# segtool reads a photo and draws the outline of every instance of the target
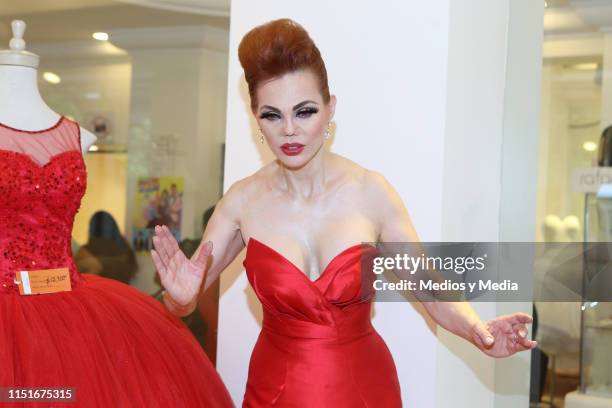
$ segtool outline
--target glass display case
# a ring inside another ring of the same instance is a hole
[[[609,400],[612,408],[612,301],[612,228],[612,189],[612,185],[604,185],[597,194],[589,193],[585,195],[584,230],[584,241],[585,249],[585,258],[583,278],[583,294],[581,328],[580,367],[580,393],[586,396],[598,397]],[[610,243],[609,245],[597,246],[597,250],[593,251],[591,243]]]

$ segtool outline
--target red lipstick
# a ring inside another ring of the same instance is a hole
[[[281,149],[285,155],[292,156],[298,155],[302,152],[305,145],[298,143],[286,143],[281,146]]]

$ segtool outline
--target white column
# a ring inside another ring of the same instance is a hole
[[[463,0],[451,3],[449,47],[447,125],[445,145],[444,200],[442,234],[444,241],[535,241],[535,229],[541,57],[543,5],[529,0],[507,1]],[[464,341],[440,328],[436,378],[437,407],[528,407],[530,353],[525,353],[502,361],[489,358]],[[484,319],[519,311],[531,313],[531,303],[475,303],[474,307]]]

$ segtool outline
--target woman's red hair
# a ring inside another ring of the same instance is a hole
[[[287,73],[303,70],[307,70],[311,72],[317,77],[321,94],[325,103],[329,103],[330,97],[328,86],[327,72],[319,50],[303,27],[291,19],[278,19],[254,28],[243,37],[239,46],[239,59],[244,71],[249,90],[251,101],[251,107],[254,111],[258,104],[256,96],[257,87],[263,82],[279,77]]]

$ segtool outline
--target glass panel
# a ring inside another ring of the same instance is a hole
[[[581,383],[580,389],[583,393],[594,396],[612,398],[612,356],[610,352],[612,343],[612,303],[608,302],[586,301],[582,303],[582,326]],[[585,237],[589,242],[612,242],[612,198],[597,197],[593,194],[588,194],[585,206],[585,217],[587,227]],[[608,293],[612,292],[612,276],[610,276],[610,254],[599,254],[596,259],[592,259],[584,276],[584,280],[596,280],[595,288]],[[584,295],[591,299],[597,298],[595,294],[588,294]]]
[[[85,158],[88,172],[88,188],[74,225],[73,249],[78,266],[83,273],[93,273],[125,282],[161,299],[161,287],[150,256],[152,227],[157,224],[168,224],[187,255],[193,254],[200,242],[204,223],[222,193],[222,179],[228,58],[229,18],[104,2],[95,7],[75,6],[61,12],[41,6],[27,16],[28,26],[25,37],[29,49],[40,55],[39,86],[43,98],[52,109],[75,120],[99,138]],[[216,353],[217,310],[219,290],[217,281],[202,298],[200,309],[185,320],[214,362]],[[92,32],[108,29],[109,41],[95,41]],[[2,16],[8,21],[21,16]]]
[[[542,101],[536,237],[539,242],[580,242],[584,240],[585,228],[585,195],[574,188],[573,174],[577,169],[597,167],[597,149],[601,128],[600,120],[602,99],[601,80],[601,56],[583,58],[551,58],[544,61],[542,75]],[[575,391],[579,387],[581,370],[581,345],[584,340],[581,333],[581,302],[534,302],[535,323],[533,328],[540,346],[532,353],[531,403],[535,404],[541,402],[553,402],[557,405],[561,405],[569,392]],[[574,273],[580,278],[584,271],[576,269]]]

